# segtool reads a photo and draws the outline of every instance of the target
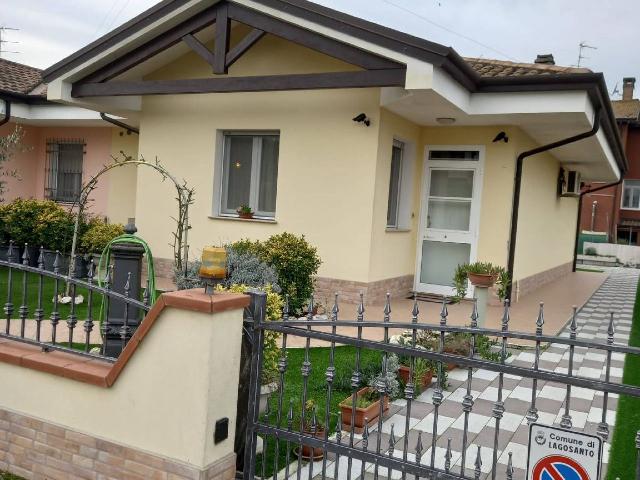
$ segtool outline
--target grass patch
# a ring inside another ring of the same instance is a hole
[[[576,271],[587,272],[603,273],[604,271],[605,270],[595,268],[577,267],[576,266]]]
[[[640,427],[640,398],[621,395],[618,404],[614,433],[611,448],[607,479],[613,480],[617,478],[626,479],[635,478],[635,473],[637,458],[637,451],[635,447],[635,436]],[[623,383],[631,385],[640,386],[640,356],[627,354],[624,366]],[[633,315],[633,320],[629,343],[629,346],[640,347],[640,285],[639,283]]]
[[[29,318],[33,318],[34,312],[38,305],[39,274],[27,272],[27,304],[29,311]],[[53,310],[53,301],[55,289],[55,283],[54,279],[44,276],[43,278],[42,303],[45,319],[49,318]],[[14,306],[13,319],[18,318],[18,310],[22,302],[23,271],[13,270],[12,274],[13,294],[12,302]],[[4,267],[0,267],[0,304],[4,305],[7,300],[8,284],[8,268]],[[83,321],[87,316],[88,307],[87,309],[88,289],[77,287],[76,294],[84,296],[84,302],[76,306],[76,314],[78,319]],[[100,313],[101,295],[94,293],[92,310],[94,319],[98,320]],[[61,320],[66,320],[71,310],[71,306],[59,304],[58,309],[61,316]],[[58,291],[61,295],[65,292],[66,286],[65,282],[59,280]]]
[[[0,480],[26,480],[22,477],[20,477],[7,472],[0,472]]]
[[[355,363],[356,348],[349,346],[336,346],[335,351],[335,375],[330,408],[329,435],[335,431],[340,402],[352,394],[350,383]],[[327,392],[325,375],[329,362],[329,347],[310,348],[309,355],[312,368],[308,381],[307,400],[313,399],[317,406],[318,418],[324,425]],[[304,358],[304,349],[287,349],[288,367],[285,376],[285,392],[283,396],[283,409],[281,426],[286,428],[286,419],[290,400],[293,400],[294,412],[294,418],[300,419],[303,385],[301,369]],[[370,373],[381,370],[382,352],[362,349],[361,354],[361,371],[365,380],[369,377]],[[275,441],[273,437],[267,437],[265,475],[271,476],[275,466]],[[286,466],[287,445],[285,441],[280,441],[277,465],[278,471]],[[278,395],[276,391],[271,397],[270,402],[271,415],[270,424],[277,424]],[[263,455],[259,455],[256,467],[256,475],[261,475]],[[297,445],[290,445],[290,463],[296,459],[292,451]],[[299,430],[299,420],[292,425],[294,430]]]
[[[33,319],[34,312],[38,305],[39,274],[27,272],[27,304],[29,313],[28,318]],[[49,319],[53,309],[53,301],[55,289],[55,279],[43,275],[42,305],[45,321]],[[15,322],[19,315],[19,308],[22,302],[23,271],[14,270],[12,275],[14,312],[12,317]],[[78,286],[76,290],[76,295],[82,295],[84,299],[83,303],[76,305],[76,314],[78,321],[83,321],[87,318],[88,308],[88,289]],[[0,266],[0,308],[7,302],[8,283],[8,268]],[[102,294],[93,292],[92,318],[97,321],[100,317],[101,313]],[[67,319],[71,311],[71,305],[58,304],[58,310],[62,322]],[[65,281],[59,281],[58,294],[64,294],[66,287]]]

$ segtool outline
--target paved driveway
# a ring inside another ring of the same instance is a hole
[[[578,314],[578,338],[603,343],[607,340],[608,319],[611,311],[615,312],[615,343],[628,344],[637,284],[640,271],[628,269],[615,269]],[[532,396],[532,380],[512,375],[505,375],[504,384],[505,411],[501,424],[498,449],[498,478],[504,478],[509,451],[513,453],[514,479],[524,479],[527,457],[528,429],[526,415]],[[492,412],[497,396],[498,374],[487,370],[477,370],[473,372],[472,391],[474,403],[469,419],[468,449],[466,457],[467,473],[472,479],[478,444],[481,448],[483,478],[490,472],[493,455],[494,423]],[[382,446],[386,454],[392,424],[396,441],[394,454],[402,458],[405,434],[409,436],[409,458],[415,460],[415,447],[419,431],[425,448],[422,458],[423,464],[429,464],[431,457],[433,415],[432,388],[421,394],[412,405],[409,433],[405,431],[406,400],[395,400],[379,434],[374,426],[368,444],[376,447],[378,435],[382,435]],[[461,467],[461,452],[464,418],[462,402],[466,392],[467,369],[457,369],[449,373],[450,386],[439,409],[438,434],[436,441],[436,466],[443,468],[447,443],[451,438],[453,471],[459,472]],[[589,389],[573,387],[571,392],[570,413],[574,430],[594,434],[602,418],[603,394]],[[540,381],[537,386],[537,405],[540,423],[558,425],[565,411],[566,385]],[[584,377],[604,380],[605,356],[599,349],[575,348],[573,373]],[[567,345],[552,344],[540,357],[540,369],[567,373],[569,353]],[[625,355],[614,353],[612,357],[611,382],[621,382]],[[529,350],[512,355],[508,361],[514,365],[530,368],[536,355]],[[609,441],[613,433],[618,396],[610,393],[606,416],[611,431]],[[312,466],[307,464],[299,478],[308,479],[308,469],[313,467],[312,478],[322,471],[322,462],[315,462]],[[346,458],[341,458],[338,463],[337,477],[346,479]],[[360,477],[361,465],[359,461],[353,460],[351,480]],[[334,478],[336,472],[334,460],[328,462],[327,477]],[[610,445],[607,441],[604,450],[604,469],[606,473]],[[379,476],[386,477],[387,473],[384,467]],[[568,336],[570,332],[566,329],[559,335]],[[365,470],[372,472],[373,466],[368,466]],[[391,476],[401,478],[400,472]],[[361,436],[356,436],[357,443],[361,441]],[[346,431],[342,438],[348,438]],[[295,463],[290,474],[295,470]]]

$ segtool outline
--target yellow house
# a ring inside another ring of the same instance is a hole
[[[325,298],[336,290],[349,299],[363,291],[371,301],[388,291],[399,296],[410,291],[450,294],[453,271],[459,263],[482,260],[508,267],[514,276],[514,298],[572,270],[581,181],[616,182],[627,167],[602,74],[555,66],[552,58],[540,57],[538,63],[526,64],[460,57],[455,50],[301,0],[166,0],[45,71],[49,99],[117,115],[140,128],[139,153],[147,159],[156,158],[196,189],[189,240],[192,257],[204,246],[248,238],[262,239],[283,231],[303,234],[317,247],[322,260],[316,291]],[[173,190],[145,174],[136,175],[136,189],[122,188],[120,200],[159,259],[171,258],[169,243],[175,206]],[[253,219],[240,219],[236,209],[245,204],[253,210]]]

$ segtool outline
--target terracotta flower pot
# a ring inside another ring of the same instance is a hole
[[[494,285],[497,279],[497,275],[486,274],[468,273],[468,278],[472,285],[476,287],[489,288]]]
[[[323,458],[324,454],[324,449],[320,447],[313,447],[309,445],[305,445],[303,442],[301,451],[301,455],[303,459],[310,459],[317,460]],[[314,435],[310,430],[305,428],[303,431],[305,435],[313,436],[316,438],[323,440],[325,435],[325,429],[317,429]]]
[[[354,429],[355,433],[360,434],[363,432],[365,424],[365,417],[368,421],[369,425],[372,425],[378,417],[380,413],[380,400],[377,400],[370,405],[364,408],[355,407],[355,412]],[[351,396],[340,403],[342,422],[344,430],[350,432],[353,407],[353,396]],[[360,397],[372,391],[372,387],[364,387],[357,392],[357,396]],[[389,399],[385,395],[383,402],[383,411],[387,411],[389,407]]]
[[[253,213],[238,213],[239,218],[246,219],[252,219],[253,217]]]
[[[402,365],[400,365],[398,371],[399,376],[406,385],[409,381],[410,373],[410,367]],[[428,372],[424,373],[420,381],[420,385],[422,389],[427,388],[431,384],[433,377],[433,371]]]

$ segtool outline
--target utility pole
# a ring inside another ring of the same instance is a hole
[[[11,31],[17,31],[20,29],[3,26],[0,26],[0,58],[3,58],[3,54],[12,53],[16,54],[20,52],[8,50],[4,49],[4,44],[16,44],[20,42],[7,40],[5,38],[6,32]]]
[[[586,49],[591,49],[596,51],[597,47],[588,45],[585,41],[581,41],[579,44],[579,53],[578,60],[576,66],[577,67],[581,67],[582,60],[588,59],[590,58],[583,55],[583,51]]]

